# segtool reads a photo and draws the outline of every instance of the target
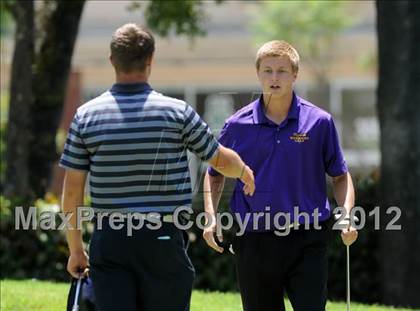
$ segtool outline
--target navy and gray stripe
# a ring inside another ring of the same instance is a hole
[[[92,207],[99,209],[117,209],[121,211],[152,211],[171,212],[177,207],[191,204],[191,185],[188,165],[187,148],[203,160],[211,159],[218,147],[218,143],[205,123],[193,109],[183,101],[164,96],[152,90],[149,85],[145,84],[116,84],[108,91],[79,108],[73,119],[59,165],[67,169],[90,171],[89,183],[92,202]]]

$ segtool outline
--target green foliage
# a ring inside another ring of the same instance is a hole
[[[357,61],[359,67],[363,70],[371,70],[377,68],[378,68],[378,59],[376,54],[372,52],[367,52],[361,55],[360,55]]]
[[[203,26],[206,16],[203,9],[203,1],[185,0],[172,1],[154,0],[153,1],[149,1],[145,8],[144,14],[147,24],[154,32],[163,37],[168,37],[173,30],[176,35],[185,35],[190,38],[205,35],[205,31],[203,30]],[[140,1],[133,1],[128,8],[130,10],[135,10],[141,8],[142,4]],[[214,1],[218,4],[224,1]]]
[[[283,40],[287,41],[296,47],[301,57],[311,64],[312,69],[322,74],[324,69],[319,67],[325,66],[329,59],[333,45],[334,39],[338,33],[350,25],[351,21],[349,17],[344,11],[344,1],[264,1],[255,15],[255,21],[252,25],[252,29],[255,34],[255,39],[258,44],[272,40]]]
[[[16,230],[15,207],[20,206],[24,206],[25,216],[28,209],[25,205],[25,200],[17,198],[9,199],[1,196],[0,225],[0,242],[1,246],[0,255],[0,278],[13,278],[17,279],[32,278],[66,281],[70,278],[66,271],[66,267],[68,255],[68,250],[64,232],[59,230],[42,230],[39,228],[27,230],[22,230],[22,223],[20,228]],[[55,213],[59,211],[58,199],[51,194],[47,194],[45,199],[38,199],[35,203],[37,217],[47,211]],[[84,238],[88,241],[91,230],[90,231],[86,225]],[[61,219],[57,216],[55,219],[57,225],[61,224]]]
[[[12,16],[11,7],[14,1],[12,0],[4,0],[0,1],[0,37],[2,37],[6,34],[8,34],[11,28],[13,20]]]
[[[202,3],[198,1],[184,0],[175,2],[169,1],[151,1],[147,8],[146,7],[145,16],[147,22],[155,32],[164,37],[168,36],[170,30],[173,28],[177,35],[186,34],[190,36],[203,35],[204,33],[200,26],[204,17],[204,14],[202,8]]]
[[[0,256],[0,264],[2,268],[0,274],[1,278],[7,277],[20,279],[33,277],[43,279],[55,279],[64,280],[67,255],[67,248],[64,236],[60,231],[44,231],[39,229],[33,230],[15,230],[15,217],[14,210],[16,206],[24,206],[21,200],[17,199],[10,200],[2,196],[1,213],[1,235],[0,240],[2,246]],[[41,205],[37,209],[37,213],[49,208]]]

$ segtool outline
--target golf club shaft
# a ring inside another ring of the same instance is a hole
[[[347,311],[350,311],[350,258],[349,247],[348,244],[346,248],[347,254],[347,259],[346,276],[346,280],[347,300]]]
[[[79,309],[79,304],[78,299],[79,301],[79,295],[82,281],[82,277],[80,277],[77,282],[76,290],[75,295],[74,303],[73,304],[72,311],[78,311]]]

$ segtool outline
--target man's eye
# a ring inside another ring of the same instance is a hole
[[[264,70],[264,72],[271,73],[272,71],[268,69]]]

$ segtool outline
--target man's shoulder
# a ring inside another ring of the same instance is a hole
[[[187,104],[185,101],[172,97],[165,95],[156,91],[152,91],[149,96],[149,100],[154,102],[159,103],[163,105],[168,104],[174,104],[174,105],[179,107],[180,108],[184,108],[188,105]]]
[[[318,120],[321,122],[327,122],[331,120],[332,119],[332,115],[330,113],[309,101],[305,99],[298,96],[299,102],[300,103],[301,115],[303,114],[306,117],[308,117],[312,119]]]
[[[77,114],[81,116],[92,111],[103,108],[105,103],[110,103],[111,97],[111,93],[108,91],[106,91],[101,94],[93,98],[92,98],[77,108]]]
[[[185,101],[164,95],[153,90],[151,92],[145,93],[144,92],[135,94],[117,96],[109,91],[106,91],[94,98],[90,100],[78,107],[77,112],[78,115],[81,116],[109,109],[115,108],[116,105],[121,104],[132,104],[134,100],[140,103],[152,106],[156,108],[173,108],[171,109],[177,112],[184,111],[187,105]]]

